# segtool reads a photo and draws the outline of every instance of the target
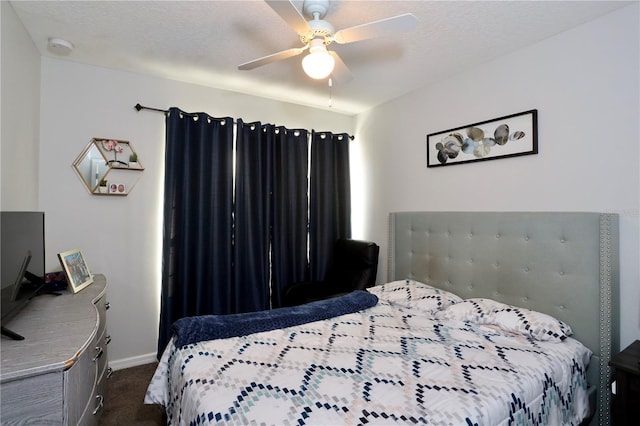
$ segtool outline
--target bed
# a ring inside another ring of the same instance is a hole
[[[293,312],[258,313],[252,320],[246,317],[185,319],[186,328],[176,328],[176,335],[163,355],[147,391],[145,403],[164,405],[168,424],[451,424],[455,425],[578,424],[590,418],[592,424],[609,425],[609,359],[618,349],[618,320],[612,307],[618,304],[618,217],[613,214],[585,213],[400,212],[389,214],[388,281],[365,292],[308,305]],[[324,318],[326,312],[337,307],[339,311]],[[194,338],[193,327],[204,333]],[[244,334],[235,335],[238,323]]]

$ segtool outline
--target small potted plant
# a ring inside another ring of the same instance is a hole
[[[139,168],[138,159],[137,153],[134,152],[130,154],[129,159],[129,167],[132,168]]]
[[[102,179],[99,184],[99,193],[107,193],[107,181],[106,179]]]

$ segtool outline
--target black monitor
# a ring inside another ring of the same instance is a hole
[[[1,243],[0,247],[1,259],[1,318],[2,334],[9,337],[20,340],[25,338],[9,330],[6,326],[13,317],[36,295],[40,292],[45,283],[45,254],[44,231],[44,212],[14,212],[2,211],[1,216],[0,227]]]

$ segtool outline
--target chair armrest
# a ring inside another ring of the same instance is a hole
[[[302,304],[337,296],[345,293],[322,281],[307,281],[293,284],[286,288],[283,297],[283,307],[296,306]]]

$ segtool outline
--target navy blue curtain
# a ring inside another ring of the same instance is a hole
[[[271,212],[270,208],[273,182],[271,176],[273,157],[274,136],[271,127],[262,128],[260,122],[245,124],[238,119],[236,150],[235,223],[235,286],[236,290],[235,305],[238,313],[269,309],[269,292],[270,281],[269,258]]]
[[[162,291],[158,351],[160,357],[171,337],[171,325],[179,318],[196,315],[242,313],[281,307],[281,291],[292,283],[309,280],[315,274],[323,277],[333,244],[337,238],[350,237],[350,206],[348,136],[314,132],[310,139],[308,131],[237,121],[234,152],[234,127],[232,118],[213,118],[204,113],[188,114],[172,107],[166,119],[165,188],[163,238]],[[311,170],[309,174],[309,142],[311,142]]]
[[[165,176],[161,304],[158,350],[158,358],[171,338],[170,327],[175,320],[187,316],[216,313],[221,314],[232,313],[234,302],[232,243],[233,227],[233,122],[231,118],[213,119],[206,114],[186,114],[176,108],[171,108],[166,118]]]
[[[307,254],[308,246],[308,155],[309,151],[308,130],[288,130],[283,127],[278,127],[275,139],[275,155],[272,169],[274,182],[272,211],[272,308],[282,307],[282,293],[285,287],[293,283],[309,280],[309,266]]]
[[[234,245],[236,302],[236,312],[248,312],[282,306],[281,294],[283,289],[292,283],[305,280],[309,273],[307,253],[308,171],[308,132],[304,130],[289,130],[269,124],[263,125],[259,122],[246,124],[238,119],[236,148],[235,233]]]
[[[311,153],[311,171],[309,229],[310,245],[309,249],[310,267],[310,278],[314,281],[323,281],[334,244],[338,238],[351,238],[351,204],[349,156],[349,138],[347,134],[334,134],[327,132],[312,132]]]

